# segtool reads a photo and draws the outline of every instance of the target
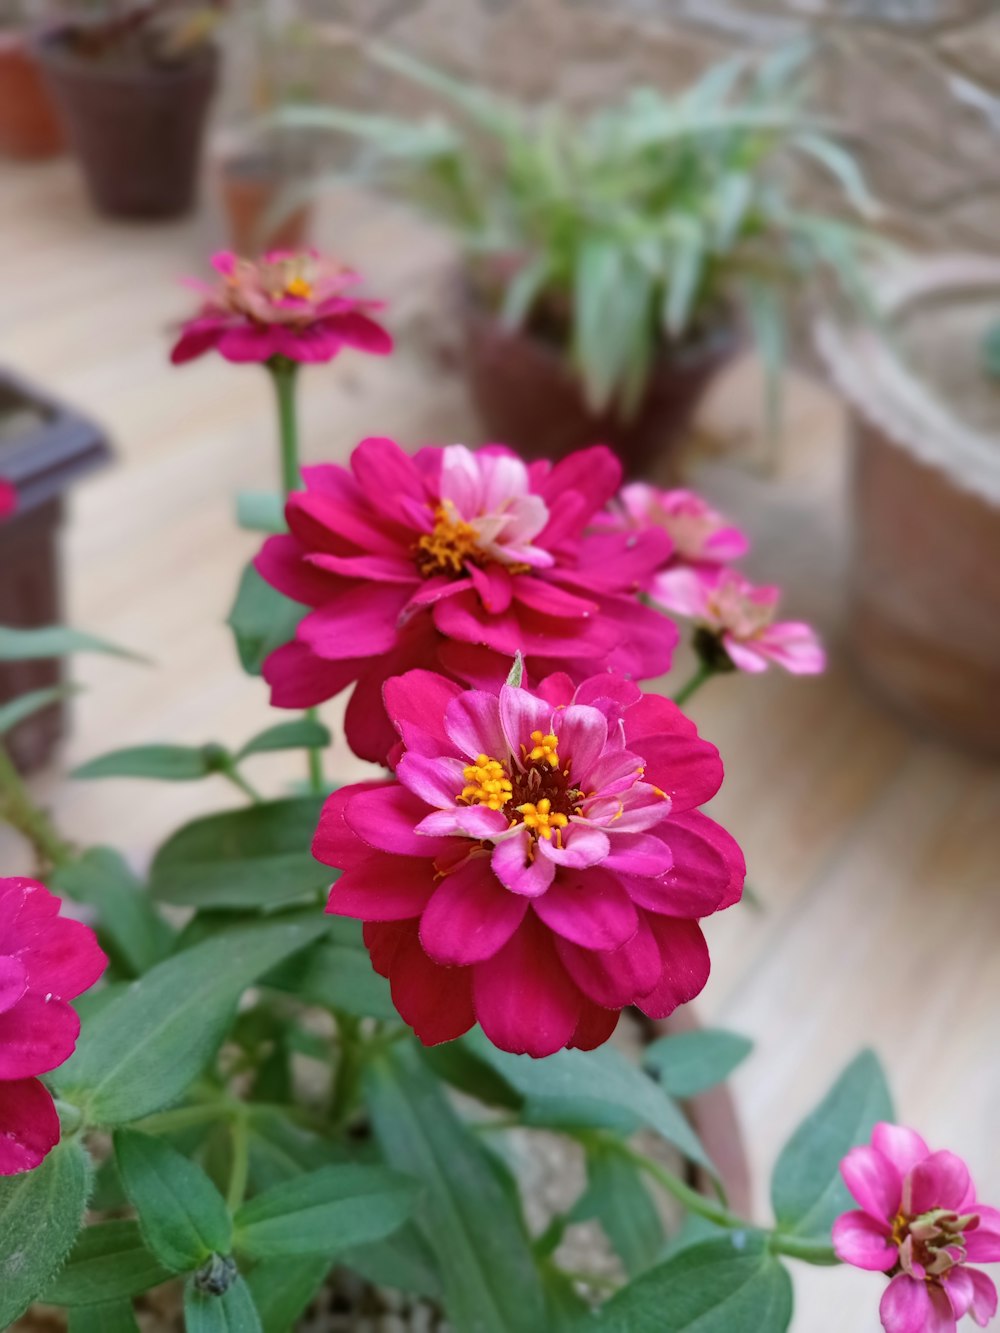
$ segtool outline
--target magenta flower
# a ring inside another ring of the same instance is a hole
[[[912,1130],[882,1122],[874,1128],[871,1145],[853,1149],[841,1163],[842,1178],[861,1209],[840,1215],[833,1227],[833,1246],[840,1260],[859,1268],[891,1275],[879,1308],[885,1333],[956,1333],[957,1321],[967,1315],[984,1328],[997,1311],[997,1291],[991,1279],[968,1263],[1000,1262],[1000,1212],[977,1202],[967,1165],[947,1150],[932,1153],[922,1138]]]
[[[392,338],[368,313],[381,308],[382,303],[350,295],[347,290],[359,281],[358,275],[313,251],[297,252],[271,251],[255,262],[224,251],[211,260],[220,277],[214,285],[191,280],[204,299],[197,316],[186,322],[170,356],[173,364],[182,364],[214,349],[231,362],[266,362],[279,355],[295,362],[328,362],[346,346],[381,356],[392,351]]]
[[[774,621],[781,590],[774,586],[754,586],[740,571],[725,567],[712,572],[679,566],[656,574],[650,586],[650,595],[657,604],[697,622],[695,642],[700,654],[716,666],[733,667],[752,673],[764,671],[772,661],[794,674],[816,674],[825,670],[826,654],[815,632],[806,622]]]
[[[79,1031],[79,1018],[68,1002],[90,987],[102,974],[108,962],[89,927],[59,916],[60,901],[33,879],[0,878],[0,1175],[10,1175],[36,1168],[59,1139],[59,1120],[51,1095],[37,1077],[58,1067],[72,1054]]]
[[[18,493],[13,484],[3,478],[0,478],[0,521],[10,517],[16,512],[18,505]]]
[[[566,674],[551,675],[534,691],[505,685],[494,691],[466,690],[437,674],[416,669],[385,684],[386,704],[400,741],[392,755],[396,779],[341,788],[327,800],[312,849],[318,859],[344,871],[331,890],[328,912],[362,919],[374,968],[390,980],[394,1004],[425,1045],[455,1039],[478,1021],[495,1046],[541,1058],[567,1045],[590,1049],[609,1039],[624,1005],[635,1004],[651,1017],[663,1017],[699,993],[709,977],[709,953],[697,920],[739,900],[746,868],[734,839],[696,808],[714,796],[722,780],[722,761],[675,705],[615,675],[596,675],[576,688]]]
[[[301,620],[295,640],[270,654],[263,669],[276,706],[294,708],[316,705],[354,683],[346,718],[347,739],[356,754],[381,763],[397,738],[383,706],[382,687],[388,678],[420,666],[478,686],[500,685],[516,652],[524,653],[534,678],[562,669],[579,681],[603,669],[642,679],[668,670],[677,629],[668,619],[639,602],[636,591],[665,558],[669,543],[664,533],[584,533],[620,483],[620,464],[604,446],[580,452],[557,463],[526,463],[499,445],[472,452],[463,446],[426,447],[410,458],[392,440],[371,438],[357,445],[349,469],[332,465],[304,469],[306,491],[292,495],[285,510],[290,533],[269,538],[255,562],[260,575],[285,595],[314,609]]]
[[[697,493],[686,489],[661,489],[643,482],[633,482],[623,487],[608,518],[616,526],[640,530],[647,527],[659,527],[667,533],[672,543],[670,566],[686,565],[711,569],[741,558],[749,552],[749,538]]]

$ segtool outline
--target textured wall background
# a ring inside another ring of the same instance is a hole
[[[713,61],[739,50],[768,50],[811,32],[818,40],[817,93],[822,103],[845,121],[855,135],[874,188],[911,238],[933,245],[1000,251],[1000,0],[311,0],[312,15],[323,22],[329,43],[319,84],[338,99],[373,106],[412,106],[414,93],[359,61],[349,42],[350,33],[376,34],[458,73],[531,100],[557,97],[572,105],[589,106],[642,82],[673,90],[682,87]]]

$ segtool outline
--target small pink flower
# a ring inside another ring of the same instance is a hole
[[[18,493],[13,484],[0,477],[0,521],[10,517],[16,512],[18,505]]]
[[[697,809],[714,795],[723,779],[719,755],[675,705],[609,673],[595,676],[576,687],[566,674],[550,675],[535,691],[505,685],[491,691],[467,690],[431,671],[415,670],[385,683],[385,702],[399,739],[391,757],[396,777],[342,788],[327,800],[313,846],[317,859],[344,871],[331,889],[328,912],[362,919],[374,968],[391,981],[394,1004],[427,1045],[455,1039],[477,1022],[499,1049],[541,1057],[567,1046],[591,1049],[609,1038],[624,1005],[635,1004],[652,1017],[664,1017],[700,992],[709,975],[709,954],[698,920],[739,899],[746,870],[741,852],[729,834]]]
[[[764,671],[772,661],[794,674],[816,674],[825,670],[826,655],[814,630],[804,622],[774,621],[780,594],[776,586],[754,586],[740,571],[725,567],[712,572],[679,566],[656,574],[650,585],[650,597],[661,606],[696,621],[696,648],[710,662],[721,656],[721,663],[752,673]]]
[[[69,1002],[95,983],[108,963],[91,930],[82,923],[59,917],[60,901],[36,881],[22,878],[0,878],[0,1175],[10,1175],[36,1168],[59,1139],[59,1119],[51,1096],[37,1076],[59,1067],[73,1052],[81,1024]]]
[[[997,1312],[997,1291],[991,1279],[968,1263],[1000,1262],[1000,1211],[978,1203],[966,1163],[948,1151],[931,1152],[922,1138],[912,1130],[880,1122],[873,1131],[871,1145],[853,1149],[841,1163],[841,1174],[860,1209],[841,1215],[833,1226],[833,1245],[843,1263],[891,1275],[879,1307],[885,1333],[956,1333],[957,1321],[967,1315],[984,1328]]]
[[[670,564],[715,567],[741,558],[748,552],[750,545],[748,537],[695,492],[684,489],[663,489],[641,482],[634,482],[623,487],[612,510],[618,525],[633,529],[654,526],[666,531],[673,544]]]
[[[276,649],[263,665],[276,707],[310,707],[354,686],[345,721],[348,744],[361,757],[382,762],[397,738],[383,706],[382,687],[388,678],[421,666],[476,686],[502,684],[516,651],[524,654],[534,678],[565,669],[578,681],[606,669],[642,680],[667,671],[678,632],[670,620],[640,602],[637,591],[665,559],[669,543],[663,532],[618,533],[587,530],[620,483],[620,464],[604,446],[581,451],[556,463],[523,461],[499,445],[473,452],[461,445],[423,448],[411,457],[389,439],[369,438],[356,446],[348,468],[326,465],[304,469],[305,491],[291,495],[285,510],[289,532],[269,538],[254,563],[262,577],[286,596],[311,608],[298,625],[295,640]]]
[[[211,260],[220,277],[214,285],[191,280],[205,298],[197,316],[186,322],[170,357],[174,364],[182,364],[214,349],[231,362],[266,362],[277,356],[304,363],[328,362],[346,346],[381,356],[392,351],[392,337],[367,313],[381,308],[382,303],[349,295],[346,290],[359,281],[357,275],[313,251],[295,252],[271,251],[255,262],[224,251]]]

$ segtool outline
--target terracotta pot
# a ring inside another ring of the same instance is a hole
[[[992,753],[1000,752],[1000,449],[1000,385],[990,386],[980,363],[981,332],[1000,316],[1000,260],[967,256],[943,256],[897,273],[878,290],[881,306],[896,327],[893,347],[870,331],[821,325],[818,343],[834,379],[852,406],[854,537],[851,574],[852,612],[849,636],[858,667],[879,692],[920,727],[957,743]],[[946,400],[948,378],[957,375],[951,406]]]
[[[110,448],[100,431],[90,422],[16,378],[0,372],[0,475],[16,485],[19,505],[14,516],[0,523],[0,624],[27,627],[59,623],[61,612],[61,584],[57,536],[63,513],[63,494],[75,479],[110,458]],[[26,772],[43,766],[63,732],[65,720],[62,705],[55,704],[21,722],[5,739],[19,768]],[[0,705],[31,691],[57,684],[62,673],[59,659],[0,663]]]
[[[218,56],[210,46],[182,65],[160,67],[124,61],[120,63],[77,56],[55,34],[38,44],[40,62],[72,147],[79,158],[94,206],[106,215],[126,217],[167,218],[189,213],[195,201],[200,154],[207,110],[216,85]]]
[[[559,458],[577,449],[598,443],[608,444],[618,454],[629,477],[646,475],[654,466],[659,477],[678,469],[678,447],[709,382],[736,350],[736,331],[724,327],[692,347],[664,351],[654,364],[646,392],[633,416],[626,420],[613,410],[595,414],[587,405],[578,379],[571,369],[562,348],[525,330],[506,331],[494,314],[467,294],[463,300],[464,364],[473,399],[490,439],[516,448],[525,458]]]
[[[268,216],[281,196],[294,182],[274,163],[265,156],[247,156],[222,161],[219,168],[220,188],[228,225],[231,249],[242,256],[255,256],[271,249],[299,250],[306,246],[313,216],[312,206],[306,202],[274,223],[269,222]]]
[[[42,76],[35,54],[24,33],[0,31],[0,152],[19,159],[41,159],[53,156],[63,151],[65,144],[61,128]]]

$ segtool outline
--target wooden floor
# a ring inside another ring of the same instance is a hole
[[[1000,1013],[1000,769],[909,735],[860,687],[844,659],[841,638],[845,546],[843,422],[826,393],[802,383],[791,394],[785,440],[770,475],[723,456],[697,467],[698,482],[755,532],[754,573],[789,585],[788,610],[820,623],[832,649],[829,673],[809,682],[774,673],[763,679],[714,681],[691,706],[702,731],[720,746],[729,774],[715,812],[743,843],[761,906],[736,908],[709,926],[715,972],[699,1005],[703,1017],[752,1035],[758,1047],[735,1081],[763,1211],[769,1167],[789,1131],[859,1044],[874,1045],[889,1069],[901,1118],[969,1158],[985,1199],[1000,1204],[998,1017]],[[71,621],[151,655],[155,668],[102,658],[78,658],[73,675],[86,686],[59,766],[34,784],[70,837],[114,841],[140,866],[160,837],[192,815],[235,799],[221,780],[185,785],[68,782],[68,768],[111,747],[156,740],[238,742],[268,722],[264,687],[240,675],[224,620],[242,562],[256,543],[233,524],[232,495],[237,488],[271,486],[277,472],[268,386],[262,373],[209,359],[179,371],[167,365],[168,325],[189,307],[177,276],[201,271],[220,234],[210,208],[195,222],[163,226],[114,226],[91,216],[69,164],[0,168],[0,358],[105,423],[118,450],[118,465],[78,489],[64,545]],[[369,273],[373,289],[391,297],[400,353],[389,362],[351,358],[305,375],[304,420],[308,457],[342,459],[364,433],[390,433],[405,443],[478,439],[460,384],[447,367],[446,244],[402,215],[346,195],[326,208],[320,240]],[[841,1270],[796,1274],[800,1297],[795,1333],[872,1333],[880,1279]],[[719,384],[704,417],[713,428],[737,436],[736,456],[755,457],[756,374],[744,363]],[[295,763],[261,758],[255,780],[273,792],[294,775]],[[0,829],[0,873],[25,869],[23,850]],[[333,761],[341,779],[363,771],[338,740]]]

